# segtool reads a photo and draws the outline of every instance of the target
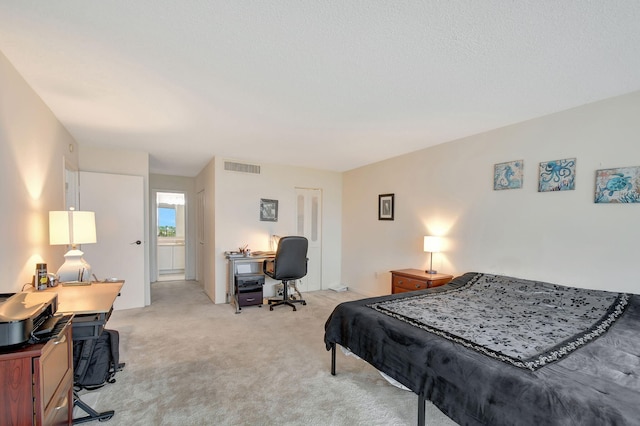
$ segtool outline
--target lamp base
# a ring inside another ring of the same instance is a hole
[[[430,274],[437,274],[437,271],[435,270],[426,270],[425,273]]]
[[[65,263],[57,270],[58,282],[81,281],[90,282],[92,274],[90,265],[82,258],[83,254],[82,250],[74,250],[70,250],[64,255],[65,259]]]

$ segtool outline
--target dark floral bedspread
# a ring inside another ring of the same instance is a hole
[[[462,287],[435,294],[422,294],[404,298],[373,303],[368,306],[378,311],[512,365],[533,370],[560,359],[606,332],[626,308],[629,298],[628,294],[561,286],[548,283],[487,274],[477,274]]]
[[[336,344],[345,347],[380,371],[434,403],[440,410],[460,425],[523,426],[604,426],[639,426],[640,419],[640,294],[631,294],[625,311],[605,333],[562,358],[535,370],[520,368],[418,327],[369,307],[373,304],[410,298],[423,294],[442,294],[456,288],[462,288],[481,274],[470,272],[455,278],[447,285],[411,293],[397,294],[340,303],[326,321],[324,342],[328,351]],[[467,303],[459,299],[464,290],[455,294],[459,312],[468,309]],[[640,282],[636,275],[626,278],[636,284]],[[342,374],[339,358],[336,367],[338,377]]]

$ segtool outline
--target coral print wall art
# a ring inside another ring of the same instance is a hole
[[[494,190],[513,189],[521,188],[523,181],[523,160],[514,161],[496,164],[494,166]]]
[[[538,192],[544,192],[554,191],[575,190],[575,175],[576,159],[574,158],[558,160],[539,163],[539,183]]]
[[[620,168],[596,170],[595,203],[640,203],[640,167],[627,167]]]

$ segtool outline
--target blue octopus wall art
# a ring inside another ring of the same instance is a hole
[[[575,190],[575,174],[576,158],[570,158],[539,163],[539,192],[571,190]]]

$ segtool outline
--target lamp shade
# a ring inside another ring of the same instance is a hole
[[[51,245],[61,245],[65,244],[74,246],[78,244],[96,243],[95,213],[88,211],[79,211],[71,210],[69,211],[53,211],[49,212],[49,236]]]
[[[424,252],[430,252],[432,253],[441,251],[442,244],[442,240],[440,237],[432,236],[425,236],[424,239]]]

